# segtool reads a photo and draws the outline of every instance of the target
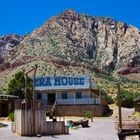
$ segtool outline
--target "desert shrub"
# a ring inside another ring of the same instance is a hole
[[[3,126],[1,122],[0,124],[0,128],[4,127]]]
[[[87,111],[84,113],[84,117],[88,118],[92,118],[93,116],[93,115],[92,111]]]
[[[108,117],[112,115],[113,114],[113,110],[109,108],[109,106],[108,105],[104,105],[104,111],[102,115],[104,117]]]
[[[112,97],[108,95],[105,96],[105,100],[106,100],[108,104],[114,104],[114,101]]]
[[[133,93],[125,92],[122,94],[121,95],[121,103],[122,107],[125,107],[130,108],[134,107],[134,102],[133,101],[138,95]]]
[[[14,112],[10,112],[8,116],[8,118],[12,121],[14,121]]]

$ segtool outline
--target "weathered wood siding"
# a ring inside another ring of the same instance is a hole
[[[45,122],[46,124],[46,119],[45,110],[36,110],[35,113],[35,133],[37,134],[41,134],[45,135],[46,131],[45,130],[45,124],[46,126]]]
[[[56,116],[84,116],[84,113],[87,111],[93,111],[91,112],[95,115],[93,116],[102,116],[104,112],[104,106],[100,105],[57,105],[56,108]]]
[[[50,122],[46,122],[46,131],[47,135],[60,134],[64,134],[65,132],[64,122],[52,122],[54,123]]]
[[[43,108],[42,110],[40,109],[34,111],[31,109],[26,110],[24,109],[16,109],[15,112],[15,124],[16,128],[15,132],[20,135],[23,136],[31,136],[39,134],[44,135],[60,134],[64,134],[65,132],[65,125],[63,121],[61,122],[46,122],[46,118],[45,111]],[[35,121],[35,123],[32,122]],[[35,124],[35,128],[34,126]]]
[[[14,117],[15,115],[14,120],[16,123],[15,124],[16,128],[16,132],[17,134],[21,134],[21,129],[22,121],[21,114],[21,110],[17,109],[19,110],[15,110],[14,113]]]

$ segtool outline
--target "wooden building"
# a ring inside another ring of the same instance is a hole
[[[69,130],[67,126],[65,126],[65,122],[63,121],[46,121],[46,111],[44,107],[40,102],[41,101],[32,101],[19,100],[15,101],[14,121],[11,126],[11,131],[21,136],[34,136],[41,135],[39,136],[62,134],[68,134],[69,132]]]
[[[0,94],[0,117],[6,117],[9,115],[7,114],[11,112],[14,111],[14,101],[20,97],[11,95]]]
[[[134,104],[135,110],[136,112],[140,112],[140,96],[134,99]]]
[[[56,115],[59,116],[64,116],[62,115],[69,116],[83,116],[86,111],[92,111],[95,116],[99,116],[104,115],[107,104],[104,97],[106,94],[103,90],[95,88],[95,86],[91,81],[89,76],[88,76],[82,75],[84,76],[57,76],[39,77],[35,77],[35,83],[36,99],[41,100],[46,108],[53,105],[55,102],[56,104]]]

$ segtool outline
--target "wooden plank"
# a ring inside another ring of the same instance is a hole
[[[44,112],[45,111],[41,110],[41,117],[42,115],[41,122],[41,126],[40,130],[43,135],[44,131],[43,133],[43,128],[44,116]]]
[[[33,137],[33,113],[31,109],[30,110],[30,114],[31,126],[31,134]]]
[[[32,111],[28,110],[27,116],[27,120],[28,124],[27,122],[28,135],[31,136],[32,135],[31,126],[31,116],[30,118],[31,114],[31,112]]]
[[[22,128],[24,132],[23,135],[24,137],[26,134],[26,126],[27,122],[26,121],[26,117],[25,110],[22,111],[24,115],[23,122],[23,127]]]
[[[32,113],[34,112],[30,109],[31,110],[27,110],[21,109],[23,110],[16,110],[15,113],[16,130],[16,134],[17,133],[23,136],[32,136],[33,134],[33,115],[35,115],[35,131],[34,135],[40,134],[43,135],[59,134],[63,134],[65,133],[65,129],[64,122],[46,122],[46,118],[45,111],[44,109],[39,109],[35,111],[35,114]]]
[[[36,114],[37,112],[37,124],[36,122],[37,126],[37,134],[40,134],[40,124],[41,118],[40,111],[37,110]]]
[[[24,116],[22,115],[24,115],[22,109],[21,111],[21,127],[20,125],[21,129],[20,127],[21,131],[21,135],[20,133],[21,136],[24,132],[22,128],[24,127],[23,120],[24,122],[23,118],[24,120]]]
[[[35,121],[35,123],[33,122],[36,125],[32,127],[35,127],[35,132],[37,134],[37,132],[38,130],[37,130],[37,125],[39,125],[37,124],[38,122],[37,122],[37,112],[35,110],[33,115],[34,115],[34,117],[35,117],[33,121]],[[36,124],[35,123],[36,123]]]

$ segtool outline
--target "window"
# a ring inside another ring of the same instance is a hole
[[[82,93],[80,92],[76,92],[76,99],[78,99],[82,98]]]
[[[62,94],[62,99],[67,99],[67,92],[62,92],[62,93],[61,96]]]
[[[41,100],[41,93],[37,93],[37,100]]]

